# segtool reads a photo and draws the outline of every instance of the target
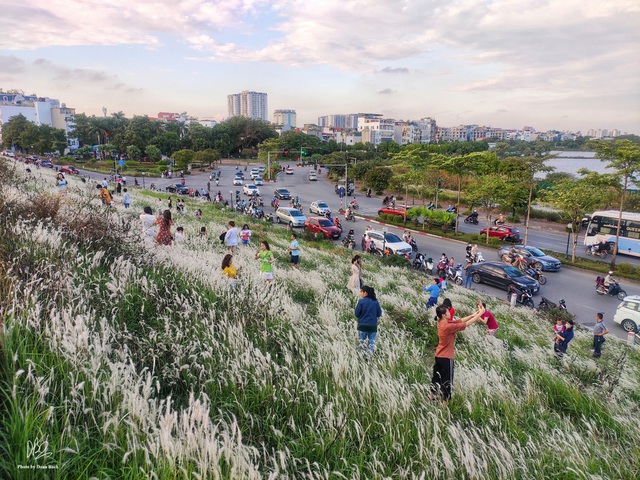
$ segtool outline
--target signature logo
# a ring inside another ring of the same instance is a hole
[[[34,441],[28,440],[26,447],[26,452],[27,460],[36,461],[49,458],[53,455],[49,450],[48,440],[38,440]]]

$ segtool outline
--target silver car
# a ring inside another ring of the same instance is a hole
[[[378,249],[382,251],[386,248],[394,254],[406,255],[405,254],[411,255],[412,251],[412,247],[396,235],[390,232],[385,233],[381,231],[370,230],[365,232],[364,236],[370,238],[372,242]]]
[[[276,212],[276,223],[284,223],[288,224],[290,228],[303,227],[306,220],[306,216],[299,210],[294,208],[286,207],[279,207]]]
[[[324,216],[328,213],[332,213],[330,208],[325,202],[321,201],[315,201],[310,204],[310,208],[309,209],[311,213],[314,213],[318,215]]]

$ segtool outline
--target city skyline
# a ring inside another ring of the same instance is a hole
[[[227,0],[215,4],[197,1],[178,4],[166,0],[125,3],[118,0],[105,2],[58,0],[45,5],[32,0],[6,6],[0,22],[4,34],[0,40],[0,88],[14,89],[58,99],[79,112],[101,116],[103,106],[111,113],[122,111],[128,116],[173,111],[222,120],[227,117],[227,95],[246,90],[269,94],[269,120],[275,110],[296,110],[299,124],[316,123],[318,117],[338,113],[375,112],[391,118],[407,120],[433,116],[441,126],[475,124],[506,128],[533,126],[537,131],[608,129],[640,134],[640,63],[635,52],[639,43],[640,3],[623,0],[608,5],[596,0],[552,2],[454,0],[446,3],[426,0],[385,5],[366,0],[309,2],[252,0]]]

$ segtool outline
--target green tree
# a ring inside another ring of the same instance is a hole
[[[176,163],[176,167],[181,170],[187,170],[189,165],[194,159],[196,154],[193,150],[187,149],[183,149],[174,153],[172,157]]]
[[[127,148],[127,156],[133,160],[139,160],[142,156],[143,151],[136,145],[129,145]]]
[[[489,228],[491,225],[491,214],[496,205],[502,203],[507,195],[507,190],[509,186],[509,182],[504,176],[495,174],[478,176],[476,181],[470,191],[468,196],[474,203],[479,205],[484,208],[486,214],[485,218],[487,231],[486,238],[487,244],[489,240]]]
[[[161,160],[162,156],[162,152],[161,151],[157,146],[153,145],[148,145],[145,150],[145,153],[148,159],[149,160],[153,162],[157,162]]]
[[[134,116],[126,125],[124,129],[124,135],[123,140],[127,149],[131,146],[136,146],[139,152],[138,158],[150,143],[151,143],[152,139],[161,133],[161,126],[160,122],[150,119],[146,116]],[[112,122],[116,126],[120,120],[118,118],[114,117]]]
[[[156,146],[161,152],[163,154],[168,156],[172,156],[174,152],[179,151],[182,147],[182,142],[179,136],[174,132],[163,132],[156,136],[151,139],[150,144]]]
[[[594,188],[592,183],[587,179],[567,179],[556,184],[550,188],[544,191],[542,197],[548,204],[562,213],[563,217],[571,222],[572,242],[572,262],[576,261],[576,251],[581,225],[581,220],[585,212],[591,212],[597,207],[599,200],[598,195],[594,195]]]
[[[220,154],[217,150],[209,148],[201,151],[196,152],[195,161],[199,162],[204,165],[212,165],[220,159]]]
[[[14,148],[20,149],[27,148],[28,144],[23,146],[21,136],[29,127],[30,123],[23,114],[18,114],[10,119],[2,125],[2,135],[3,145],[7,148],[16,147]]]
[[[366,184],[371,186],[375,190],[376,194],[382,194],[389,185],[390,180],[393,176],[393,169],[386,167],[375,167],[368,172],[365,176],[365,180]]]
[[[618,177],[622,185],[620,192],[619,210],[618,223],[616,233],[615,248],[612,256],[611,267],[615,266],[618,245],[622,220],[622,213],[624,209],[625,199],[629,182],[638,182],[637,176],[640,172],[640,144],[634,143],[630,140],[625,139],[612,142],[594,142],[592,145],[602,161],[607,163],[608,167],[615,170]]]

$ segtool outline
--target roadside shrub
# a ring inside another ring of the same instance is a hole
[[[621,262],[623,263],[619,263],[615,266],[619,274],[620,273],[628,275],[632,275],[634,274],[636,270],[635,266],[631,264],[626,262]]]
[[[382,263],[389,266],[394,266],[404,268],[411,268],[411,264],[404,256],[398,255],[390,255],[382,258]]]

